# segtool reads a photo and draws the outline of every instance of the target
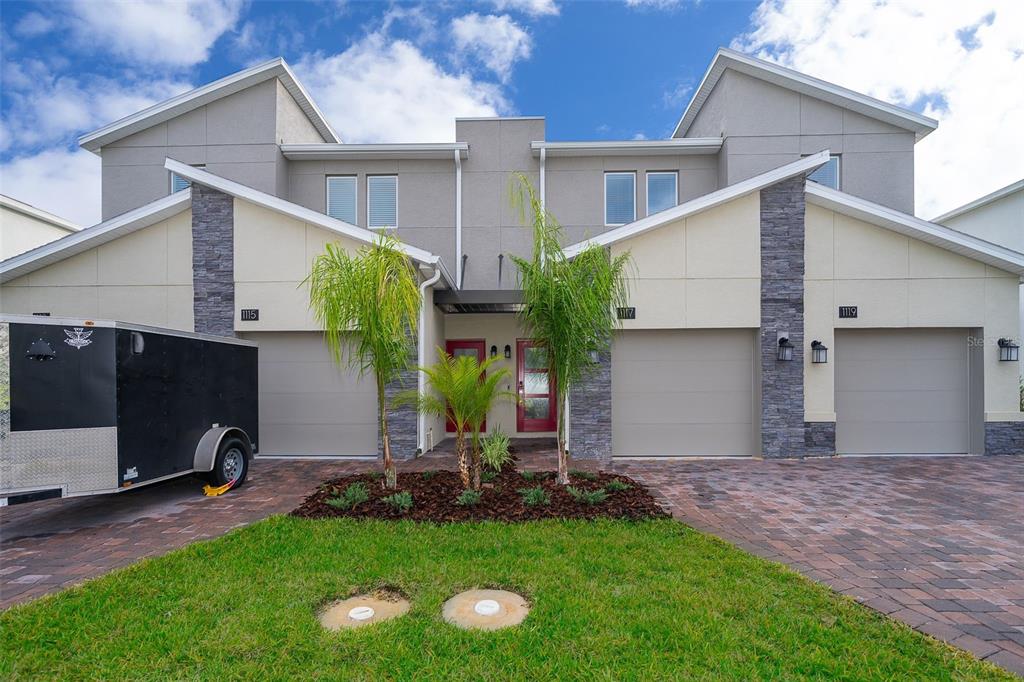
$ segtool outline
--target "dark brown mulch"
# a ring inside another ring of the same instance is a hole
[[[444,471],[398,474],[398,491],[407,491],[412,494],[413,506],[407,513],[401,513],[381,500],[395,492],[384,489],[382,479],[378,476],[367,474],[345,476],[325,482],[297,508],[290,513],[294,516],[313,519],[342,517],[433,522],[490,521],[517,522],[553,518],[574,519],[619,518],[635,520],[668,516],[643,485],[625,476],[603,472],[597,473],[595,481],[573,476],[572,485],[581,490],[603,489],[611,480],[622,481],[631,487],[625,491],[607,491],[607,500],[594,504],[577,502],[563,486],[556,484],[553,472],[537,472],[531,481],[509,466],[490,483],[483,484],[481,500],[474,506],[460,506],[456,501],[463,488],[458,472]],[[370,499],[349,510],[336,509],[325,502],[338,495],[354,482],[362,482],[368,490]],[[531,506],[525,504],[520,489],[539,487],[544,489],[550,497],[550,504]]]

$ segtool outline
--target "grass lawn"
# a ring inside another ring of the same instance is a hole
[[[275,517],[215,540],[198,544],[0,614],[0,679],[248,678],[253,679],[709,679],[1012,679],[1009,675],[891,621],[785,569],[671,521],[437,525]],[[441,604],[454,593],[473,587],[504,587],[524,593],[533,609],[521,627],[490,633],[460,631],[440,620]],[[413,602],[409,615],[355,631],[326,632],[314,617],[320,603],[381,584],[399,587]]]

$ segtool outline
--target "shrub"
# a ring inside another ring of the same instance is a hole
[[[405,513],[411,509],[413,505],[413,501],[411,493],[407,491],[402,491],[383,498],[381,500],[400,513]]]
[[[359,481],[351,484],[340,494],[326,500],[326,503],[336,509],[347,510],[352,509],[361,503],[369,500],[369,493],[365,485]]]
[[[573,498],[576,502],[591,505],[598,504],[606,500],[608,496],[606,491],[603,488],[594,490],[583,490],[567,485],[566,490]]]
[[[545,506],[549,505],[551,501],[548,493],[543,488],[539,487],[520,489],[518,492],[522,495],[524,504],[528,506]]]
[[[569,473],[570,477],[573,478],[590,481],[594,481],[598,478],[597,474],[588,471],[578,470],[571,470]]]
[[[535,480],[538,476],[537,472],[529,471],[522,471],[521,475],[523,479],[529,482]]]
[[[615,479],[608,482],[605,487],[606,490],[612,492],[619,492],[631,489],[633,487],[626,482],[616,479]]]
[[[484,463],[493,471],[500,471],[502,467],[512,460],[509,450],[510,442],[509,436],[503,432],[499,428],[495,428],[491,433],[483,439],[481,444],[482,448],[481,455]]]
[[[428,481],[434,477],[438,472],[435,470],[422,471],[421,476],[424,481]]]
[[[498,474],[496,471],[482,471],[481,474],[481,481],[484,483],[491,483],[497,478]]]
[[[461,506],[473,506],[480,502],[482,491],[467,489],[461,492],[456,499],[456,503]]]

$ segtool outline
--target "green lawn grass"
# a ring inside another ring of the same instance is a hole
[[[1012,679],[996,668],[918,634],[788,570],[672,521],[436,525],[275,517],[213,541],[200,543],[0,614],[0,679],[434,679],[846,679]],[[491,633],[461,631],[440,620],[441,604],[454,593],[473,587],[503,587],[524,593],[534,606],[523,626]],[[358,630],[327,633],[315,618],[318,605],[357,589],[392,584],[409,596],[413,607],[407,616]]]

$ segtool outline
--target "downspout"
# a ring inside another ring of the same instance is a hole
[[[456,174],[455,219],[455,253],[456,270],[455,277],[456,287],[461,289],[462,285],[463,253],[462,255],[462,169],[460,151],[456,148],[454,155]]]
[[[426,289],[437,283],[441,277],[441,269],[435,265],[433,276],[421,283],[419,288],[421,305],[419,315],[419,328],[417,343],[418,349],[418,367],[426,367],[426,348],[424,331],[426,322]],[[426,426],[424,413],[418,409],[417,422],[418,454],[425,454],[425,436]],[[425,377],[422,371],[417,370],[417,381],[418,395],[421,399],[425,394]]]

